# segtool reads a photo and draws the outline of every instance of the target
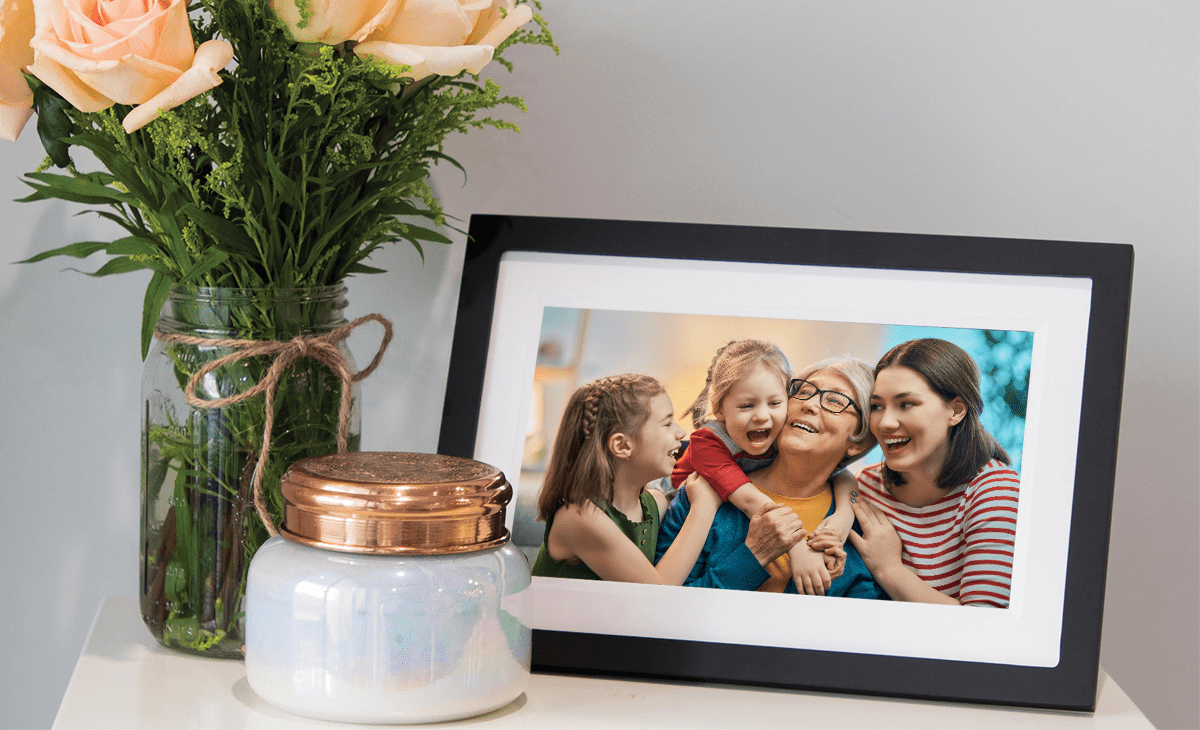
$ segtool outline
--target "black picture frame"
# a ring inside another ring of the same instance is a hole
[[[886,655],[537,629],[533,633],[534,670],[742,684],[797,689],[1085,711],[1095,710],[1101,628],[1133,266],[1133,246],[1120,244],[657,222],[493,215],[471,217],[438,449],[440,453],[474,458],[501,258],[513,252],[774,264],[962,274],[1083,278],[1091,281],[1076,458],[1058,664],[1044,667]]]

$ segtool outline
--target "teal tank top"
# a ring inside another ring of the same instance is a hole
[[[641,522],[634,522],[613,507],[610,501],[596,502],[597,507],[601,508],[626,536],[636,545],[652,565],[654,561],[660,524],[660,516],[657,503],[652,494],[644,490],[640,498],[644,517]],[[599,576],[584,563],[572,564],[562,561],[555,561],[549,556],[546,545],[546,541],[553,523],[553,514],[546,523],[543,542],[531,569],[532,574],[536,576],[583,579],[590,580],[600,580]]]

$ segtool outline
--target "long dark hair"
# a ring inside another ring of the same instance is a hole
[[[904,342],[892,348],[880,360],[875,369],[876,378],[887,367],[906,367],[920,374],[932,389],[946,402],[959,398],[967,405],[964,419],[950,429],[948,455],[936,481],[938,487],[948,489],[971,480],[988,461],[995,458],[1005,464],[1011,464],[1011,459],[1003,447],[981,424],[979,418],[984,406],[981,392],[978,366],[968,353],[952,343],[937,338],[924,338]],[[884,482],[889,486],[905,484],[903,476],[887,467],[885,462],[883,469]]]
[[[649,375],[624,374],[601,378],[578,388],[569,399],[560,423],[538,500],[538,520],[545,521],[563,504],[581,504],[597,498],[611,499],[615,468],[613,455],[607,447],[607,440],[615,433],[634,434],[648,420],[650,400],[665,391],[662,385]]]

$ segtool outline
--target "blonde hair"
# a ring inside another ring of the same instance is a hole
[[[642,427],[650,415],[649,401],[666,391],[657,380],[649,376],[636,374],[624,374],[601,378],[578,388],[568,400],[557,434],[538,499],[538,520],[544,521],[550,518],[558,507],[567,504],[581,504],[597,498],[611,499],[615,468],[615,458],[607,446],[608,439],[615,433],[633,434]]]
[[[764,341],[752,339],[731,341],[717,351],[709,367],[704,388],[691,406],[681,416],[691,415],[693,428],[700,428],[707,419],[721,410],[722,402],[734,385],[752,372],[760,363],[779,376],[786,391],[790,376],[790,367],[786,358],[778,346]]]

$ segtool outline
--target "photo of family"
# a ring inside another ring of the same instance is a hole
[[[552,307],[543,309],[512,531],[514,543],[528,555],[535,576],[1002,608],[1009,606],[1016,541],[1021,463],[1034,335],[1030,332]]]

